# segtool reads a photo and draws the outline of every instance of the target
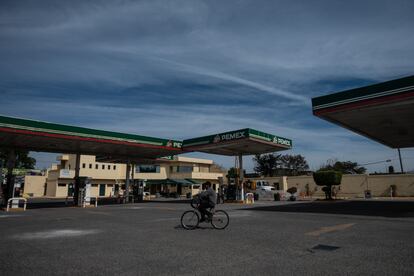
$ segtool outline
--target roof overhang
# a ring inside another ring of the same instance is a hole
[[[260,154],[291,149],[292,147],[292,140],[248,128],[206,136],[185,140],[183,142],[183,151],[198,151],[207,153],[231,156]]]
[[[174,179],[166,178],[168,179],[154,180],[146,180],[145,183],[147,185],[180,185],[185,186],[200,185],[202,184],[198,182],[193,180],[194,179]]]
[[[171,163],[176,161],[174,157],[175,156],[168,156],[149,159],[151,158],[144,158],[137,156],[121,156],[101,155],[96,155],[95,160],[98,162],[115,163],[126,164],[129,162],[133,164],[148,165],[162,164],[167,163]]]
[[[313,111],[314,115],[365,136],[371,139],[393,148],[414,147],[414,76],[411,76],[403,78],[359,88],[336,93],[312,99]]]
[[[0,146],[5,147],[18,148],[33,151],[38,151],[64,153],[76,153],[105,156],[109,158],[125,159],[124,160],[137,158],[142,159],[154,159],[165,156],[169,156],[182,153],[182,142],[173,140],[163,139],[144,136],[78,127],[44,122],[10,117],[0,116]]]

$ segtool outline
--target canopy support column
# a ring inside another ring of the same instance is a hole
[[[127,162],[126,168],[126,172],[125,187],[125,202],[128,203],[129,201],[129,192],[130,178],[131,164],[129,159]]]
[[[8,153],[7,166],[6,186],[4,187],[3,194],[4,199],[3,204],[7,204],[8,199],[14,196],[14,185],[15,179],[13,173],[16,163],[16,154],[15,149],[10,149]]]
[[[239,176],[241,188],[241,197],[240,199],[244,201],[244,187],[243,183],[244,179],[243,162],[243,155],[241,154],[239,154],[239,171]]]
[[[135,184],[135,164],[133,163],[131,163],[131,182],[133,186],[133,191],[136,189]],[[135,196],[134,192],[133,192],[133,196],[132,203],[136,202],[135,201]]]
[[[79,205],[79,199],[80,181],[80,157],[81,157],[80,153],[76,153],[75,170],[75,175],[74,179],[75,183],[74,195],[73,197],[74,201],[74,205],[77,206]]]
[[[404,173],[403,165],[402,160],[400,149],[399,147],[398,149],[399,159],[401,171],[401,173]]]

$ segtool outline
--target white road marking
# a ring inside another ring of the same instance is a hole
[[[353,226],[356,223],[349,223],[347,224],[343,224],[326,227],[322,227],[319,229],[318,230],[306,233],[306,235],[313,236],[319,236],[322,234],[339,231],[344,230]]]
[[[94,229],[84,230],[66,229],[63,229],[59,230],[53,230],[37,232],[33,232],[13,235],[12,238],[15,239],[27,240],[36,239],[49,239],[58,238],[75,237],[94,234],[101,232],[100,230]]]
[[[4,218],[15,217],[21,217],[21,215],[0,215],[0,218]]]

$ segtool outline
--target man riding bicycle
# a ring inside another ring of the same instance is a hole
[[[205,189],[203,192],[201,192],[199,196],[200,200],[200,204],[198,208],[200,212],[201,216],[201,218],[200,222],[201,222],[205,221],[205,217],[206,215],[211,216],[211,213],[207,211],[207,209],[215,207],[217,199],[216,193],[211,187],[211,183],[207,181],[208,182],[204,183]]]

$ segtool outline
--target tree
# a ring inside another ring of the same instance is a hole
[[[280,167],[281,161],[281,155],[279,154],[266,154],[262,155],[256,155],[253,159],[253,160],[256,164],[254,168],[254,171],[263,175],[272,177],[274,174],[275,170],[279,167]]]
[[[325,192],[326,199],[332,199],[332,186],[341,184],[342,177],[342,173],[337,171],[330,170],[330,171],[325,170],[327,171],[320,170],[320,171],[313,173],[313,178],[315,182],[318,186],[325,186],[321,189]]]
[[[15,150],[16,155],[16,159],[15,168],[22,169],[34,169],[36,162],[37,161],[33,158],[28,156],[29,152],[24,150]],[[7,166],[9,155],[9,150],[5,149],[1,149],[0,152],[0,160],[2,161],[3,165],[3,166]]]
[[[239,174],[238,173],[238,169],[233,167],[229,169],[227,174],[226,177],[228,179],[228,183],[230,183],[230,179],[234,179],[238,178]]]
[[[288,169],[289,173],[289,175],[293,175],[293,176],[297,175],[302,172],[309,170],[309,166],[307,162],[303,156],[299,155],[292,155],[286,154],[281,157],[282,165],[283,168]]]
[[[228,171],[221,165],[214,163],[210,166],[210,172],[224,173]]]
[[[327,171],[331,170],[338,171],[344,174],[363,174],[366,172],[366,168],[358,165],[359,164],[355,162],[347,161],[343,162],[335,160],[328,160],[326,164],[322,166],[319,170],[322,171]]]
[[[33,158],[28,156],[29,151],[21,150],[15,150],[15,155],[16,157],[14,167],[20,169],[33,169],[37,161]],[[0,183],[3,197],[3,204],[6,204],[8,199],[13,196],[14,191],[12,185],[14,176],[12,171],[7,171],[7,178],[6,185],[1,185],[4,183]],[[0,149],[0,161],[3,165],[1,166],[7,167],[9,162],[9,156],[10,150],[6,149]],[[3,170],[0,173],[3,174]]]
[[[265,154],[263,155],[257,155],[252,159],[255,163],[255,172],[259,173],[264,176],[285,175],[297,175],[310,169],[304,156],[298,155],[293,155],[285,154],[287,155],[273,154]]]

